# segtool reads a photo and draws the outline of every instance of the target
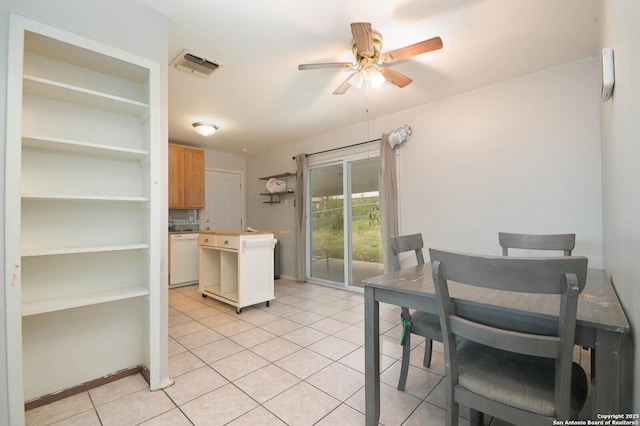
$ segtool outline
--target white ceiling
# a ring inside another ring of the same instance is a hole
[[[242,155],[244,147],[250,154],[269,146],[288,143],[365,121],[367,104],[371,117],[382,116],[533,72],[595,55],[597,43],[596,22],[600,8],[598,0],[141,0],[170,17],[169,62],[185,49],[220,64],[220,68],[205,80],[174,68],[169,69],[169,136],[171,141]],[[353,88],[340,97],[331,93],[349,75],[348,71],[329,69],[299,71],[296,66],[301,63],[352,61],[350,22],[369,21],[383,36],[383,52],[437,36],[443,39],[444,49],[414,57],[392,67],[415,80],[403,90],[387,83],[367,95]],[[214,136],[207,138],[195,134],[191,125],[195,121],[212,121],[221,128]]]

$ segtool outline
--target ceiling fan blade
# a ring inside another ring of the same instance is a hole
[[[369,58],[373,57],[374,53],[374,49],[371,24],[364,22],[358,22],[354,23],[351,23],[351,29],[357,50],[358,54],[362,57]]]
[[[388,63],[409,58],[424,53],[440,49],[444,46],[440,37],[435,37],[430,39],[384,53],[381,58],[382,63]]]
[[[392,83],[398,87],[402,88],[410,84],[413,80],[405,75],[398,72],[387,67],[381,66],[378,70],[388,82]]]
[[[355,73],[350,74],[348,78],[332,93],[335,95],[341,95],[343,94],[351,87],[350,82],[351,78],[357,73],[353,72]]]
[[[301,70],[324,69],[322,68],[340,68],[345,69],[352,68],[356,66],[356,64],[349,62],[333,62],[331,63],[322,63],[306,64],[302,64],[298,65],[298,69]]]

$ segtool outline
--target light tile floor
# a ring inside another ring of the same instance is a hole
[[[212,425],[323,425],[364,425],[364,336],[363,295],[329,287],[280,279],[275,281],[276,297],[269,308],[263,304],[247,307],[238,315],[233,307],[200,295],[195,285],[169,291],[169,372],[175,383],[161,391],[151,392],[142,376],[135,375],[26,412],[26,425],[145,425],[149,426]],[[444,425],[444,397],[443,390],[444,358],[441,344],[435,343],[431,369],[421,366],[425,340],[413,335],[411,364],[405,392],[396,390],[402,351],[399,344],[400,326],[400,308],[382,304],[380,309],[381,349],[381,425]],[[589,353],[576,347],[575,357],[588,372]],[[468,425],[468,410],[461,409],[461,425]],[[503,422],[492,420],[491,426],[504,426]]]

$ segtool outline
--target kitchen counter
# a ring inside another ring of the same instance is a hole
[[[199,233],[202,231],[196,230],[190,230],[186,231],[169,231],[169,235],[178,234],[188,234]]]
[[[207,235],[216,235],[237,236],[251,235],[270,234],[285,233],[290,231],[271,231],[267,230],[265,231],[199,231],[200,234]]]
[[[199,233],[198,241],[199,247],[199,290],[204,297],[211,297],[236,307],[236,312],[241,314],[243,307],[264,302],[269,306],[274,297],[274,248],[277,242],[272,232],[264,231],[253,232],[249,231],[205,231]]]

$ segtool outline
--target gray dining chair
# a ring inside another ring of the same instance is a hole
[[[433,279],[443,332],[446,366],[446,425],[458,425],[459,403],[471,408],[470,425],[481,424],[484,413],[516,425],[531,425],[552,424],[553,420],[575,419],[585,402],[588,390],[586,374],[582,367],[572,361],[575,332],[578,294],[583,290],[586,280],[588,261],[586,257],[525,257],[481,256],[430,249]],[[450,297],[451,282],[477,287],[481,295],[494,290],[489,303],[500,305],[500,293],[513,291],[538,295],[548,303],[555,303],[554,310],[558,315],[552,333],[547,335],[521,329],[499,317],[486,318],[477,313],[478,301]],[[557,299],[547,299],[550,295],[560,295]]]
[[[502,248],[502,252],[503,256],[508,256],[508,252],[510,248],[517,249],[542,250],[546,250],[563,251],[564,256],[571,256],[573,250],[575,246],[575,234],[548,234],[544,235],[540,234],[524,234],[499,232],[499,243]]]
[[[574,233],[560,234],[526,234],[499,232],[499,243],[502,249],[503,256],[509,256],[509,248],[517,249],[534,250],[562,251],[564,256],[571,256],[575,245],[575,239],[576,237]],[[595,379],[595,361],[596,353],[595,348],[590,349],[591,379]]]
[[[401,319],[403,326],[403,337],[400,342],[403,346],[403,353],[401,363],[401,370],[397,388],[399,390],[404,391],[408,374],[411,346],[411,334],[419,335],[425,338],[425,348],[423,361],[423,365],[428,369],[431,364],[433,340],[442,342],[442,335],[438,315],[422,311],[415,310],[411,313],[408,308],[402,306]],[[400,253],[414,251],[418,265],[424,264],[423,249],[423,239],[420,233],[415,234],[400,236],[394,236],[390,238],[390,251],[393,271],[397,271],[401,269],[400,260]]]

